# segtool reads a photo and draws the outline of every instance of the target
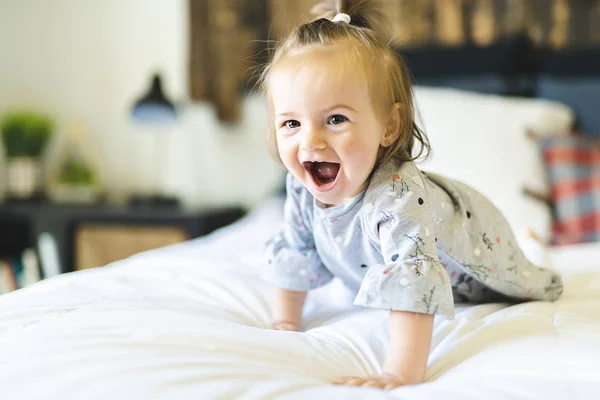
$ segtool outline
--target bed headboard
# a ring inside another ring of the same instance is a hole
[[[449,86],[502,94],[535,95],[536,81],[529,77],[539,71],[539,52],[542,48],[561,53],[576,48],[600,48],[600,0],[541,0],[525,1],[503,0],[382,0],[394,34],[394,42],[405,56],[418,84]],[[319,0],[189,0],[190,16],[190,95],[193,100],[213,102],[221,121],[237,121],[240,115],[240,102],[244,92],[253,89],[260,66],[267,60],[272,41],[281,37],[292,27],[309,19],[311,7]],[[438,60],[444,60],[444,70],[435,70]]]

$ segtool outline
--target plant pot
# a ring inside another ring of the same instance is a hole
[[[42,163],[39,158],[23,156],[21,157],[11,157],[6,160],[6,191],[9,198],[24,200],[29,199],[37,195],[41,192],[43,179],[43,172]]]
[[[95,203],[98,199],[98,194],[96,188],[92,185],[81,185],[58,183],[60,184],[50,185],[49,196],[52,202],[59,204],[65,204],[88,205]]]

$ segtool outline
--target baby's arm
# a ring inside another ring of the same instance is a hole
[[[338,379],[332,383],[354,386],[375,387],[388,390],[405,385],[410,385],[422,383],[424,379],[431,342],[433,327],[433,315],[401,311],[390,311],[389,323],[390,327],[390,346],[381,375],[362,377],[351,376]]]
[[[293,291],[279,288],[275,288],[272,315],[272,325],[274,329],[281,330],[299,331],[301,326],[301,316],[306,296],[306,292],[302,291]]]
[[[417,384],[422,383],[424,379],[431,345],[434,315],[400,311],[390,311],[389,323],[390,335],[390,346],[388,354],[383,367],[383,375],[388,374],[396,378],[404,385]]]
[[[389,317],[390,333],[390,347],[381,374],[376,376],[343,378],[334,382],[358,386],[369,386],[391,389],[398,386],[423,383],[432,339],[434,314],[450,317],[454,317],[454,304],[450,280],[439,260],[436,242],[436,223],[433,212],[429,206],[430,198],[426,189],[427,185],[412,163],[407,163],[400,169],[383,170],[377,177],[378,181],[372,181],[364,201],[373,206],[363,212],[364,226],[373,243],[379,242],[384,263],[370,265],[364,278],[354,304],[368,307],[392,310]]]
[[[287,197],[284,208],[284,226],[282,231],[269,241],[267,245],[267,279],[276,287],[273,298],[272,321],[273,328],[281,330],[300,330],[302,311],[307,291],[324,285],[330,281],[333,277],[321,260],[315,246],[312,228],[313,196],[289,173],[286,182]]]

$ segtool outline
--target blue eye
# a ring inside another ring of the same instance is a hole
[[[294,129],[299,127],[300,125],[299,121],[295,120],[288,120],[284,122],[284,126],[288,128],[289,129]]]
[[[328,122],[328,124],[335,125],[341,124],[349,120],[348,119],[348,118],[342,115],[337,114],[329,117]]]

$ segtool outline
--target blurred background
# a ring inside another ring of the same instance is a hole
[[[61,0],[56,2],[7,0],[0,3],[0,27],[2,31],[0,75],[0,111],[4,114],[15,109],[27,109],[50,116],[54,122],[53,133],[44,160],[47,184],[56,178],[60,153],[65,145],[65,139],[75,130],[85,137],[85,157],[98,181],[99,189],[115,201],[121,201],[136,192],[153,192],[156,174],[164,174],[160,189],[177,196],[184,203],[192,206],[256,201],[268,191],[277,173],[266,154],[262,141],[266,127],[265,113],[259,99],[248,99],[249,111],[235,124],[222,124],[209,102],[191,102],[189,97],[190,67],[190,4],[186,1],[102,1],[82,2]],[[177,120],[167,125],[136,124],[131,115],[133,103],[149,89],[154,72],[161,73],[164,93],[178,106],[179,114]],[[245,174],[264,177],[260,184],[241,177]],[[157,160],[156,141],[165,148]]]
[[[264,139],[268,125],[265,101],[254,89],[259,68],[268,58],[269,48],[293,26],[309,19],[313,0],[54,0],[1,0],[0,5],[0,155],[0,256],[20,258],[26,248],[46,255],[46,275],[100,265],[138,251],[199,236],[242,215],[248,209],[281,190],[284,171],[268,157]],[[406,60],[418,85],[454,88],[487,94],[548,99],[565,103],[574,110],[578,120],[573,128],[587,135],[600,133],[599,101],[600,85],[600,0],[384,0],[394,36],[393,43]],[[530,193],[549,203],[549,193]],[[115,243],[134,242],[118,252]]]

